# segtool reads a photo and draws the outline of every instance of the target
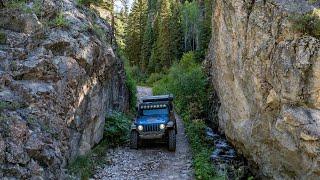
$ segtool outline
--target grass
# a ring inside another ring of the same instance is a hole
[[[84,180],[89,179],[94,173],[96,166],[101,166],[107,163],[105,155],[108,148],[118,146],[128,141],[129,135],[129,130],[131,121],[130,118],[122,113],[115,112],[112,116],[106,118],[106,121],[104,134],[104,138],[100,144],[93,148],[90,152],[85,155],[79,156],[69,163],[68,168],[69,172],[73,175],[77,176]]]
[[[92,149],[92,151],[85,155],[79,156],[69,163],[68,168],[68,169],[72,174],[73,175],[79,176],[82,180],[86,180],[90,178],[94,173],[95,167],[106,163],[105,156],[104,158],[106,150],[110,147],[106,139],[104,139],[101,143]]]

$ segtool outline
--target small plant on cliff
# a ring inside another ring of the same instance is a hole
[[[0,32],[0,44],[5,44],[6,42],[6,36],[4,32]]]
[[[52,23],[53,26],[58,27],[65,28],[69,27],[69,22],[65,17],[61,11],[55,18]]]
[[[77,0],[77,5],[81,5],[88,6],[92,3],[100,3],[103,1],[101,0]]]
[[[104,28],[101,28],[98,24],[94,24],[93,26],[93,30],[96,35],[98,36],[99,40],[103,43],[107,42],[107,38],[106,33],[103,29]]]
[[[319,13],[319,10],[315,10],[314,13],[310,13],[302,15],[293,15],[288,18],[293,22],[292,25],[293,30],[300,33],[308,35],[313,36],[319,39],[320,37],[320,19],[318,15],[315,13]]]
[[[11,110],[16,110],[21,108],[25,108],[26,106],[26,105],[21,103],[15,102],[9,102],[1,100],[0,101],[0,112],[4,110],[4,109]]]

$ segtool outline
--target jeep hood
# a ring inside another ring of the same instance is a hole
[[[138,125],[155,124],[166,124],[169,120],[169,119],[168,115],[154,115],[152,116],[142,116],[138,118],[136,122],[137,122]]]

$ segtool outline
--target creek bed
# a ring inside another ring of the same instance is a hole
[[[205,130],[206,136],[207,141],[215,147],[214,151],[211,154],[210,158],[218,174],[226,177],[226,179],[247,179],[248,177],[252,177],[252,174],[245,158],[237,153],[237,152],[228,142],[225,137],[217,133],[210,128],[208,126]]]

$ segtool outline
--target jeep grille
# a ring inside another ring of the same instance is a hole
[[[152,124],[148,125],[143,125],[143,131],[145,132],[160,131],[160,124]]]

